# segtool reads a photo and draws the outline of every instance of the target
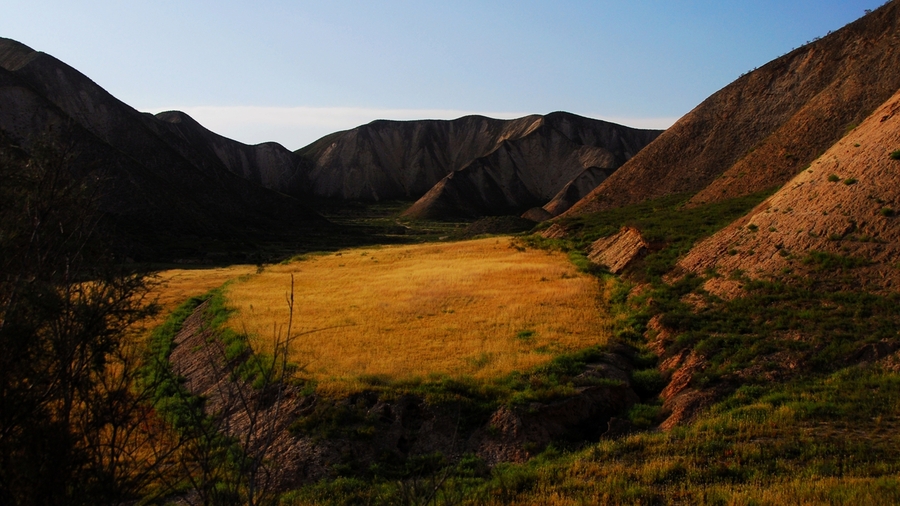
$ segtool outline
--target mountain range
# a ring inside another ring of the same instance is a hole
[[[848,137],[859,138],[858,128],[900,88],[897,3],[890,3],[846,27],[791,52],[743,76],[705,100],[666,131],[640,130],[560,112],[506,121],[471,115],[454,120],[379,121],[330,135],[294,152],[276,143],[246,145],[211,132],[183,112],[140,113],[108,94],[96,83],[59,60],[10,39],[0,39],[0,128],[6,139],[30,150],[42,143],[67,149],[76,166],[101,173],[109,189],[103,206],[118,226],[133,236],[235,238],[327,224],[311,207],[320,198],[344,201],[415,200],[402,215],[407,218],[452,219],[517,214],[538,222],[558,216],[568,219],[671,195],[686,195],[688,208],[781,187],[830,161],[822,158]],[[854,232],[829,231],[829,235],[858,235],[898,207],[891,191],[871,191],[886,215],[850,216]],[[892,151],[883,133],[875,145],[861,138],[856,153],[841,153],[845,165],[863,154],[877,160],[875,150]],[[695,251],[683,261],[684,268],[695,271],[701,266],[732,264],[720,259],[721,245],[704,259]],[[891,120],[880,121],[861,131],[878,132],[893,127]],[[848,191],[865,187],[867,180],[852,176],[859,183],[836,188]]]
[[[8,142],[29,153],[47,151],[66,156],[72,169],[95,175],[103,186],[101,208],[116,229],[136,248],[131,254],[153,257],[161,245],[189,244],[195,241],[249,241],[288,232],[300,226],[325,223],[322,218],[299,201],[284,194],[253,185],[231,170],[216,157],[209,156],[202,145],[192,144],[178,132],[177,125],[137,111],[116,99],[84,75],[55,58],[8,39],[2,39],[0,46],[0,130]],[[248,147],[243,154],[250,156],[266,150],[266,145],[255,148]]]
[[[533,115],[507,122],[474,115],[450,121],[433,120],[404,122],[377,121],[355,129],[330,135],[299,151],[316,165],[309,177],[313,193],[319,196],[349,199],[419,199],[404,213],[406,217],[439,219],[512,214],[546,203],[583,171],[590,169],[612,172],[659,135],[660,131],[635,129],[557,111],[545,116]]]
[[[61,61],[9,39],[0,39],[0,141],[37,159],[51,152],[75,171],[96,175],[104,189],[102,209],[143,259],[159,259],[162,248],[199,251],[211,244],[288,238],[297,246],[315,232],[339,228],[315,211],[365,202],[404,201],[404,208],[385,219],[400,229],[418,219],[445,232],[458,224],[428,222],[504,215],[539,232],[496,247],[508,253],[532,247],[566,251],[581,271],[596,274],[608,323],[586,349],[527,348],[536,331],[524,329],[509,337],[526,353],[554,354],[544,365],[494,380],[475,376],[417,378],[408,382],[381,375],[359,377],[360,391],[345,395],[316,391],[315,385],[289,384],[285,412],[266,386],[253,396],[257,412],[271,411],[279,431],[272,464],[282,472],[284,491],[310,482],[322,499],[360,503],[398,487],[385,503],[409,502],[423,482],[428,502],[466,495],[499,503],[685,503],[765,503],[869,502],[869,492],[897,503],[897,421],[900,414],[900,314],[897,310],[900,259],[900,1],[894,0],[852,23],[745,74],[698,105],[666,131],[640,130],[562,112],[506,120],[469,116],[454,120],[378,121],[326,136],[295,152],[273,142],[250,146],[213,133],[182,112],[139,113]],[[253,351],[205,362],[218,378],[193,365],[218,344],[206,319],[219,318],[207,308],[219,294],[187,302],[161,365],[211,386],[192,392],[213,400],[226,381],[250,392],[250,380],[238,374]],[[221,416],[235,436],[253,424],[247,408]],[[373,270],[388,270],[381,251],[355,253]],[[524,466],[489,466],[538,456]],[[486,352],[471,360],[472,366],[495,358]],[[573,268],[559,279],[584,278]],[[340,263],[350,256],[345,250],[333,254]],[[293,319],[293,277],[288,305]],[[412,325],[428,325],[423,314]]]
[[[9,39],[1,39],[0,52],[0,129],[8,141],[28,151],[38,142],[77,153],[76,165],[102,172],[107,185],[104,209],[117,225],[134,237],[153,236],[225,238],[245,237],[249,231],[288,232],[326,222],[309,207],[319,198],[345,201],[420,200],[405,214],[409,217],[440,219],[517,214],[548,201],[565,188],[570,201],[591,188],[583,184],[565,186],[572,180],[599,182],[659,135],[659,131],[635,129],[561,112],[506,121],[471,115],[455,120],[379,121],[327,136],[293,153],[277,143],[247,145],[211,132],[186,114],[175,110],[153,115],[137,111],[113,97],[86,76],[57,59]]]

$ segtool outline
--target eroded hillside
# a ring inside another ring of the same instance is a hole
[[[861,124],[749,214],[695,247],[678,265],[682,268],[700,275],[711,269],[725,276],[738,269],[754,278],[769,278],[816,268],[821,271],[808,274],[817,277],[848,270],[856,287],[877,291],[896,291],[900,278],[900,222],[896,215],[900,202],[900,128],[900,94],[897,93]],[[740,282],[724,277],[711,279],[708,284],[717,291],[731,293]],[[825,271],[816,263],[815,255],[831,255],[833,264]]]
[[[900,4],[892,2],[846,27],[791,52],[745,75],[705,100],[566,213],[570,216],[599,211],[672,194],[694,193],[693,204],[736,197],[783,184],[820,155],[900,89],[900,68],[896,64],[900,55]]]
[[[316,196],[371,200],[394,199],[420,199],[404,214],[409,217],[439,219],[516,213],[546,203],[570,181],[589,167],[600,167],[612,172],[656,137],[660,131],[635,129],[557,111],[544,117],[535,115],[508,121],[472,116],[450,121],[377,121],[351,130],[330,135],[297,152],[313,161],[315,167],[308,175],[312,191]]]

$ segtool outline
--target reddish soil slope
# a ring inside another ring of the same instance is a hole
[[[622,206],[674,193],[695,193],[694,203],[709,202],[746,194],[783,184],[827,149],[890,97],[900,85],[900,4],[894,1],[836,32],[792,52],[742,77],[709,98],[680,120],[568,211],[565,215],[577,215]]]
[[[900,91],[863,123],[787,183],[784,187],[746,216],[696,246],[678,265],[697,274],[713,269],[726,277],[709,280],[708,287],[722,294],[736,293],[738,282],[729,280],[727,275],[739,268],[752,277],[770,277],[789,272],[797,274],[809,269],[817,269],[817,275],[839,274],[850,277],[856,286],[875,291],[896,290],[900,281],[900,189],[900,161],[890,154],[900,149]],[[814,261],[811,254],[829,262]]]

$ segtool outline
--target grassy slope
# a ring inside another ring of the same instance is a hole
[[[871,367],[852,367],[832,375],[769,387],[751,386],[740,389],[693,424],[666,433],[648,432],[600,442],[573,454],[550,450],[525,465],[501,465],[490,471],[479,468],[477,462],[463,461],[448,474],[436,497],[451,504],[836,504],[896,504],[900,499],[900,455],[895,450],[900,441],[897,430],[900,413],[900,374]],[[309,488],[285,496],[285,504],[395,504],[411,486],[394,483],[375,483],[346,479]]]
[[[267,267],[264,271],[229,285],[225,294],[237,311],[230,325],[256,336],[271,335],[273,322],[287,322],[290,312],[285,296],[294,286],[294,329],[308,334],[294,343],[292,361],[307,365],[306,371],[323,389],[353,390],[367,387],[358,378],[381,377],[389,381],[441,375],[492,378],[527,369],[550,360],[554,355],[605,343],[609,325],[597,301],[602,297],[595,279],[577,272],[563,254],[518,248],[507,238],[489,238],[451,243],[345,250],[334,254],[309,256],[305,260]]]
[[[678,208],[686,197],[669,197],[612,212],[578,218],[565,223],[574,233],[565,242],[532,238],[531,244],[570,251],[577,262],[585,245],[626,225],[635,226],[662,248],[630,268],[629,279],[649,282],[648,288],[628,296],[629,283],[625,282],[611,299],[619,308],[615,338],[642,345],[648,319],[657,314],[676,333],[662,358],[688,346],[709,361],[708,370],[694,378],[694,387],[718,389],[725,394],[693,424],[664,433],[650,431],[598,443],[572,454],[551,449],[525,465],[501,465],[489,471],[470,460],[427,476],[440,478],[437,497],[447,503],[492,504],[676,503],[701,504],[774,504],[797,503],[856,504],[894,504],[900,501],[900,455],[895,450],[900,439],[896,431],[900,417],[900,373],[881,363],[861,363],[869,346],[898,340],[897,296],[878,296],[849,290],[842,277],[859,262],[810,252],[805,262],[812,276],[794,277],[778,283],[747,282],[747,296],[726,302],[702,292],[700,278],[687,278],[670,285],[660,277],[690,245],[746,212],[770,192],[753,196],[689,209]],[[386,505],[410,497],[410,490],[431,490],[425,478],[413,476],[402,482],[361,481],[349,478],[317,485],[285,496],[286,504],[350,504],[360,501]],[[641,410],[652,418],[659,406],[639,406],[629,415],[634,420]],[[705,302],[698,306],[684,303],[686,294]]]
[[[347,476],[286,494],[284,504],[396,504],[436,493],[437,503],[502,504],[535,503],[559,504],[614,503],[781,504],[785,503],[890,504],[900,502],[900,459],[895,451],[900,410],[900,374],[884,364],[859,363],[870,346],[898,340],[897,296],[879,296],[851,291],[842,277],[861,264],[853,259],[810,252],[804,260],[809,276],[788,277],[776,283],[743,281],[748,289],[746,296],[726,302],[701,291],[701,278],[688,278],[667,285],[661,276],[690,245],[741,215],[765,197],[766,193],[686,210],[679,207],[685,196],[670,197],[613,212],[577,218],[566,223],[574,232],[567,241],[528,240],[534,245],[565,250],[579,263],[585,245],[626,225],[637,226],[659,249],[631,268],[623,282],[608,281],[608,297],[618,313],[614,338],[642,345],[648,320],[656,314],[675,333],[662,358],[688,347],[703,356],[710,366],[694,378],[694,387],[719,389],[725,395],[693,424],[664,433],[649,431],[590,445],[576,452],[550,450],[525,465],[501,465],[489,471],[478,459],[465,457],[451,466],[443,456],[426,456],[406,462],[398,474]],[[565,396],[580,365],[592,351],[562,357],[541,368],[493,379],[435,377],[426,381],[394,381],[372,378],[367,386],[386,395],[415,391],[433,402],[467,399],[478,412],[487,412],[503,402],[519,403]],[[659,411],[659,404],[636,407],[628,417],[647,426]],[[633,281],[648,282],[649,289],[628,293]],[[684,303],[686,293],[705,303],[698,306]],[[316,430],[322,421],[300,420]]]

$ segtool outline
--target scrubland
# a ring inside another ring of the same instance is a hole
[[[239,267],[213,272],[169,273],[172,300],[224,280],[231,329],[251,336],[260,351],[292,321],[292,361],[302,366],[321,393],[340,393],[377,384],[387,396],[394,380],[454,375],[466,378],[467,392],[501,392],[494,404],[547,397],[502,386],[518,379],[533,383],[536,375],[503,381],[563,353],[613,341],[626,341],[641,349],[649,318],[658,315],[676,334],[660,359],[691,349],[707,358],[707,368],[693,378],[695,386],[722,394],[692,422],[664,432],[653,429],[664,409],[653,392],[623,415],[637,431],[617,438],[550,447],[525,463],[488,466],[475,455],[410,456],[403,473],[387,476],[375,473],[381,467],[341,474],[282,495],[282,504],[411,504],[417,490],[444,504],[892,504],[900,502],[900,460],[897,456],[900,384],[896,360],[860,361],[861,354],[897,337],[896,296],[861,293],[845,280],[857,268],[850,258],[811,253],[799,262],[817,276],[789,276],[779,281],[742,281],[747,293],[734,300],[720,300],[702,290],[704,277],[688,276],[674,283],[662,279],[685,249],[756,205],[767,193],[691,208],[681,207],[679,195],[568,223],[578,234],[564,241],[527,237],[346,250],[302,257],[263,269]],[[627,224],[638,227],[652,242],[666,245],[633,265],[627,279],[647,284],[645,290],[632,291],[632,281],[603,274],[592,276],[577,271],[584,245]],[[569,377],[546,373],[552,394],[564,392]],[[313,434],[327,433],[308,419],[299,426]],[[688,302],[705,301],[698,309]]]
[[[598,279],[578,272],[563,253],[520,248],[509,238],[491,238],[460,242],[354,249],[319,255],[306,255],[228,284],[225,293],[229,306],[237,309],[227,324],[234,330],[250,335],[259,350],[267,352],[273,336],[287,332],[287,322],[292,319],[291,361],[303,367],[306,375],[319,383],[321,389],[348,389],[360,378],[383,377],[393,379],[426,378],[431,375],[494,377],[547,362],[556,354],[606,342],[608,331],[600,299],[602,294]]]

